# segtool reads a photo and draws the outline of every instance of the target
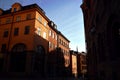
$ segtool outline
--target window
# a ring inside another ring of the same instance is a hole
[[[3,53],[7,52],[6,51],[6,44],[2,44],[1,51]]]
[[[53,50],[55,47],[55,45],[53,43],[52,46]]]
[[[38,28],[38,33],[39,37],[41,33],[41,30],[39,26]]]
[[[50,30],[49,32],[49,36],[51,36],[52,35],[52,31]]]
[[[21,16],[17,16],[16,19],[16,21],[20,21],[21,20]]]
[[[3,37],[8,37],[8,30],[5,30],[4,33]]]
[[[54,38],[54,32],[52,35],[52,38]]]
[[[38,19],[41,23],[42,21],[42,19],[39,15]]]
[[[26,26],[25,29],[24,34],[29,34],[30,30],[30,26]]]
[[[49,44],[49,48],[52,48],[52,45],[50,41]]]
[[[56,41],[57,39],[57,34],[56,36]]]
[[[9,19],[8,17],[6,20],[6,23],[10,23],[11,21],[10,17]]]
[[[46,24],[48,23],[44,22],[44,26],[48,25]]]
[[[18,11],[17,10],[17,8],[14,8],[14,12]]]
[[[61,39],[59,39],[59,43],[61,43]]]
[[[17,36],[19,32],[19,28],[15,28],[14,31],[14,36]]]
[[[26,19],[27,20],[31,19],[31,14],[27,14]]]
[[[56,38],[56,34],[54,34],[54,40]]]
[[[46,32],[43,33],[43,38],[47,39],[46,38]]]

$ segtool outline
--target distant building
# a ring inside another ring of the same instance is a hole
[[[48,54],[52,52],[52,51],[56,51],[55,53],[57,54],[57,48],[61,48],[63,51],[69,55],[69,43],[70,41],[61,33],[57,30],[57,26],[46,16],[44,10],[40,8],[37,4],[35,4],[24,6],[18,3],[14,3],[10,9],[5,11],[1,9],[0,10],[0,72],[6,72],[9,74],[17,74],[17,73],[22,75],[34,73],[36,74],[37,73],[41,74],[41,76],[45,76],[47,73],[47,62],[49,61],[48,58]],[[59,44],[59,41],[62,40],[62,44],[63,46],[59,46],[61,45],[61,41]],[[60,39],[58,38],[61,36],[62,36]],[[62,59],[65,59],[66,61],[66,57]],[[63,66],[66,66],[66,62],[65,65]],[[62,47],[64,46],[64,48]],[[68,63],[67,65],[69,65]]]
[[[85,77],[87,73],[87,69],[86,58],[86,53],[82,52],[81,53],[76,51],[71,50],[70,53],[70,64],[71,72],[72,76],[79,77]]]
[[[87,54],[85,52],[81,52],[77,54],[77,65],[78,77],[86,77],[87,73],[87,63],[86,59],[87,55],[86,57]]]
[[[114,0],[83,0],[83,2],[81,6],[83,12],[84,20],[85,36],[86,40],[87,52],[88,59],[87,61],[88,69],[88,76],[89,80],[120,80],[120,60],[120,7],[119,3],[120,1],[118,0],[112,1]]]

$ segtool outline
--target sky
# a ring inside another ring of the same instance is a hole
[[[82,0],[0,0],[0,8],[4,9],[5,10],[11,8],[11,5],[15,3],[16,2],[18,2],[23,6],[36,3],[37,4],[45,11],[47,17],[51,20],[57,25],[57,29],[61,32],[62,32],[65,37],[69,40],[70,40],[70,49],[73,50],[78,50],[80,52],[84,51],[85,53],[86,51],[85,42],[84,27],[83,16],[82,11],[80,7],[81,3],[82,5]]]

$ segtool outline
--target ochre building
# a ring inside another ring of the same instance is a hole
[[[10,9],[5,11],[2,9],[0,9],[0,72],[6,72],[11,74],[18,73],[22,75],[26,74],[37,73],[41,74],[41,76],[43,76],[47,73],[46,69],[48,58],[49,57],[47,57],[50,52],[56,50],[56,48],[60,48],[64,49],[67,54],[69,54],[69,43],[70,41],[65,37],[63,37],[63,40],[64,44],[62,44],[66,47],[59,46],[60,43],[58,42],[59,40],[58,36],[62,36],[61,35],[57,29],[57,25],[48,18],[45,14],[44,10],[40,8],[37,4],[27,5],[28,6],[23,6],[19,3],[14,3]]]

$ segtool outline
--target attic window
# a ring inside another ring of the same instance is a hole
[[[11,12],[15,12],[21,10],[21,4],[17,3],[15,3],[12,5],[12,9]]]
[[[18,11],[17,10],[17,8],[14,8],[14,12]]]

